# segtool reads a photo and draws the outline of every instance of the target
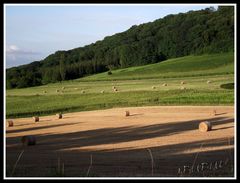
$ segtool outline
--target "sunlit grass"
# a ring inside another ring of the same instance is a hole
[[[105,79],[110,76],[104,73],[95,75],[81,79],[28,88],[7,90],[6,95],[6,114],[8,118],[30,116],[35,114],[42,115],[52,114],[58,112],[69,112],[102,109],[115,107],[136,106],[165,105],[233,105],[234,101],[234,90],[220,87],[221,85],[229,83],[234,83],[233,64],[231,58],[232,54],[220,54],[211,56],[206,60],[206,56],[191,56],[175,59],[171,61],[166,61],[162,63],[113,71],[113,76],[117,78],[116,80]],[[119,90],[115,93],[112,88],[114,86]],[[186,63],[188,68],[180,72],[181,67],[185,69]],[[221,66],[216,66],[214,62],[219,62]],[[185,81],[185,85],[181,85],[181,81]],[[208,62],[211,69],[207,69]],[[168,86],[161,86],[166,82]],[[194,66],[194,61],[199,68]],[[212,81],[208,85],[207,81]],[[217,70],[218,74],[214,74]],[[154,85],[155,89],[152,88]]]

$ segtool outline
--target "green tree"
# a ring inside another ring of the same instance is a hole
[[[59,63],[60,72],[61,80],[64,81],[66,76],[66,66],[65,61],[64,54],[61,54],[61,55]]]

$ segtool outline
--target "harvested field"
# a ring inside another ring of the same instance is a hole
[[[63,119],[57,120],[54,115],[41,117],[41,123],[34,123],[31,118],[19,118],[14,120],[14,126],[10,128],[6,126],[6,163],[7,176],[9,175],[23,147],[21,143],[22,136],[27,135],[34,135],[38,143],[34,146],[26,146],[13,176],[21,176],[25,177],[32,176],[43,177],[56,176],[56,168],[60,159],[64,166],[64,175],[72,177],[85,177],[88,172],[90,177],[169,177],[178,177],[184,166],[196,166],[202,163],[224,162],[221,168],[208,170],[208,176],[234,176],[231,169],[234,161],[234,107],[228,106],[162,106],[158,107],[139,107],[117,108],[105,110],[71,113],[65,113]],[[199,132],[198,126],[201,121],[209,121],[212,125],[212,130],[206,133]],[[202,171],[195,175],[196,171],[187,176],[207,176]],[[123,115],[127,110],[131,111],[131,115],[127,118]],[[214,117],[212,114],[213,109],[216,109],[217,113]],[[92,158],[92,164],[89,170],[91,156]]]

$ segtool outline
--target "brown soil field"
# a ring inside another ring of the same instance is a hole
[[[62,176],[63,173],[58,173],[58,166],[62,169],[64,164],[64,176],[71,177],[86,177],[87,175],[91,177],[165,177],[194,176],[213,176],[234,177],[234,130],[235,126],[234,117],[234,106],[155,106],[153,107],[134,107],[71,113],[63,114],[63,119],[57,119],[55,115],[40,117],[40,122],[33,122],[33,118],[22,118],[14,119],[14,126],[9,128],[6,122],[6,177],[49,177]],[[34,135],[36,138],[36,145],[30,146],[23,146],[20,139],[25,135]],[[197,127],[201,121],[210,121],[212,125],[212,130],[208,132],[200,132]],[[12,176],[12,170],[21,152],[23,152],[21,157],[17,163],[16,168]],[[125,111],[129,111],[131,116],[125,116]],[[216,115],[212,112],[216,109]],[[193,167],[191,172],[189,167]]]

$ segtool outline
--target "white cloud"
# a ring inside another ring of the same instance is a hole
[[[8,68],[14,66],[25,64],[33,61],[40,60],[41,60],[43,56],[42,53],[33,51],[31,50],[25,50],[20,48],[16,45],[8,45],[10,46],[6,46],[6,67]]]
[[[13,54],[16,55],[32,55],[39,54],[41,53],[30,50],[27,50],[21,49],[16,45],[10,45],[6,47],[6,51],[7,55]]]
[[[15,45],[11,45],[6,48],[7,53],[11,53],[14,52],[19,51],[19,48]]]

